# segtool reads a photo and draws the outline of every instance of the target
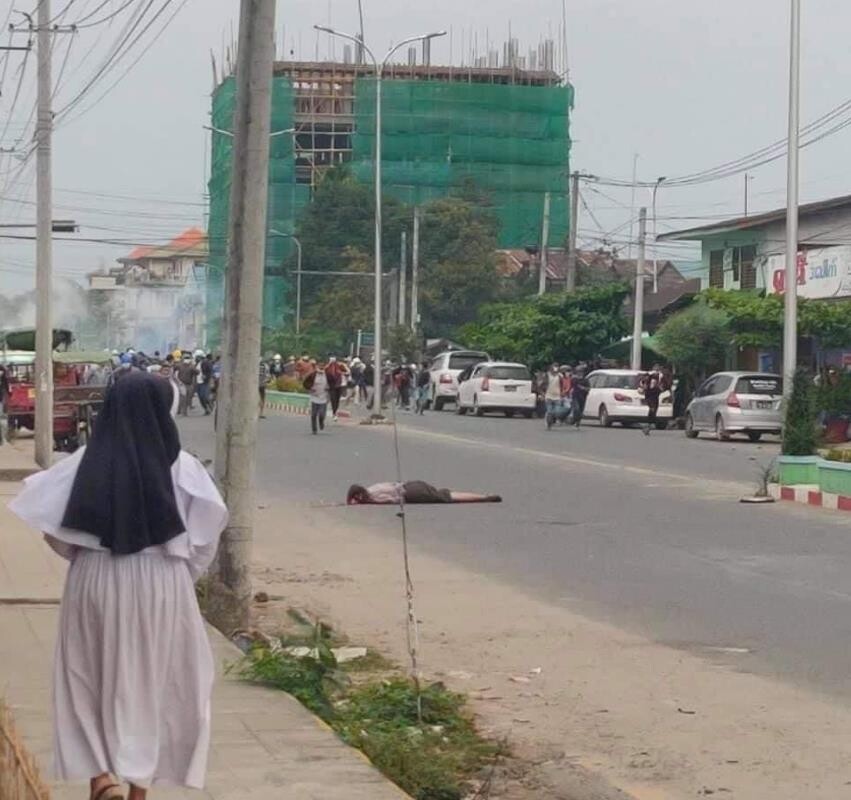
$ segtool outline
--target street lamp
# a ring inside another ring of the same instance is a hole
[[[284,233],[273,229],[269,231],[273,235],[292,239],[297,249],[297,285],[296,308],[296,327],[295,331],[297,340],[300,335],[301,307],[302,285],[302,246],[299,239],[294,234]]]
[[[783,359],[784,397],[788,399],[792,388],[792,382],[797,365],[797,288],[799,169],[799,111],[800,89],[800,42],[801,0],[791,0],[789,105],[788,109],[787,182],[786,251],[784,304],[784,336]]]
[[[382,348],[381,335],[382,313],[382,211],[381,152],[382,126],[381,95],[383,71],[392,55],[403,46],[419,41],[425,41],[446,35],[446,30],[406,38],[390,49],[380,64],[375,55],[360,37],[338,31],[326,26],[314,25],[315,29],[353,42],[369,55],[374,65],[376,76],[376,117],[375,121],[376,135],[374,164],[375,197],[375,288],[374,333],[375,368],[374,373],[375,393],[377,397],[381,399],[382,385]],[[377,411],[380,413],[380,399]]]

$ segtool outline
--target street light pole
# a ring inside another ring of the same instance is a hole
[[[786,258],[784,302],[784,337],[783,360],[784,396],[788,399],[792,386],[792,381],[797,365],[797,272],[798,250],[799,148],[800,51],[801,0],[791,0],[790,43],[789,116],[788,136],[786,244]]]
[[[269,230],[272,235],[279,236],[292,239],[297,249],[297,254],[296,309],[296,319],[295,330],[297,341],[300,335],[301,317],[302,276],[302,246],[300,241],[295,235],[274,230]]]
[[[360,37],[337,31],[326,26],[314,25],[314,29],[351,41],[368,54],[374,65],[376,77],[375,158],[374,170],[375,192],[375,231],[374,240],[375,254],[374,258],[375,268],[374,344],[375,361],[374,378],[375,396],[380,399],[376,413],[380,413],[380,401],[382,389],[382,342],[381,338],[382,318],[382,149],[382,83],[383,71],[392,55],[405,45],[446,35],[446,30],[406,38],[390,49],[380,64],[373,52]]]

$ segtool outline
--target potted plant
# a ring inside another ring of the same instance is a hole
[[[791,392],[785,404],[784,422],[781,455],[778,460],[780,483],[784,485],[803,484],[817,484],[819,479],[818,466],[820,459],[817,454],[817,435],[815,415],[814,386],[807,372],[799,368],[794,374]]]

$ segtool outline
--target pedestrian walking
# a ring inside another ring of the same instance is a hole
[[[431,379],[428,362],[423,362],[420,369],[417,374],[416,381],[415,410],[417,414],[423,415],[428,402],[429,391]]]
[[[329,383],[324,364],[316,364],[313,371],[304,378],[304,386],[310,393],[311,415],[311,433],[316,434],[324,429],[329,397]]]
[[[41,533],[55,552],[70,561],[61,605],[53,674],[53,758],[56,777],[63,781],[90,780],[91,798],[114,800],[124,797],[119,782],[130,783],[129,800],[143,800],[154,782],[203,789],[210,736],[210,703],[215,667],[193,585],[212,563],[228,514],[214,483],[198,460],[182,450],[175,421],[177,396],[170,383],[141,370],[124,373],[109,390],[88,446],[28,479],[10,509]]]
[[[187,352],[183,354],[177,367],[177,376],[180,383],[180,400],[178,414],[187,416],[193,405],[193,399],[195,391],[196,381],[196,367],[191,354]],[[122,367],[126,363],[129,367],[129,361],[125,362],[122,356]]]
[[[258,383],[259,395],[259,419],[265,419],[266,394],[268,385],[270,381],[270,376],[269,367],[265,360],[261,359],[259,367]]]
[[[572,375],[571,386],[571,408],[572,422],[575,428],[579,428],[584,415],[585,406],[590,388],[590,384],[585,374],[585,369],[579,369]]]
[[[343,391],[343,387],[344,373],[336,357],[332,355],[329,359],[325,372],[327,383],[327,392],[331,407],[332,419],[337,421],[337,413]]]
[[[649,436],[651,428],[656,426],[659,403],[662,390],[659,373],[655,372],[648,375],[643,379],[640,387],[646,404],[648,409],[647,421],[643,429],[646,436]]]
[[[197,365],[196,390],[205,415],[209,415],[212,410],[211,392],[212,374],[212,362],[210,354],[202,356]]]
[[[548,371],[546,377],[545,401],[546,403],[546,422],[548,431],[558,418],[563,408],[562,389],[562,377],[560,373],[558,364],[552,363]]]

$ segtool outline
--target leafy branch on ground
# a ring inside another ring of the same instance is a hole
[[[359,749],[390,779],[417,800],[461,800],[466,796],[469,782],[505,753],[505,746],[488,741],[480,735],[465,708],[466,699],[437,682],[421,689],[422,725],[418,721],[417,689],[412,681],[397,674],[377,679],[357,660],[339,665],[332,650],[333,640],[331,630],[317,626],[310,641],[302,637],[300,642],[312,647],[311,656],[296,656],[281,646],[256,645],[232,669],[240,678],[286,691],[322,719],[347,743]],[[372,662],[380,672],[386,672],[387,663],[379,654],[373,654]]]

